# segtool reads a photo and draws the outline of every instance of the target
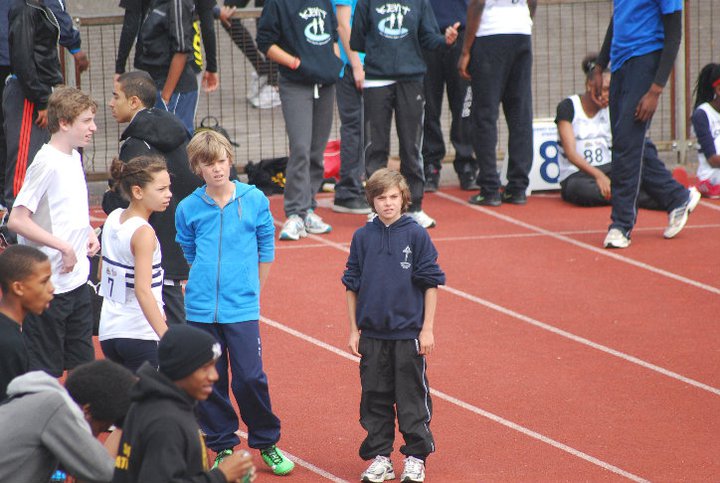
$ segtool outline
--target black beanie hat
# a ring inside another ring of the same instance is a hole
[[[218,358],[221,354],[219,344],[213,336],[197,328],[182,324],[170,326],[159,342],[158,353],[159,371],[173,381],[182,379],[207,363]]]

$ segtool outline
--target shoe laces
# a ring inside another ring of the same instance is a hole
[[[309,211],[306,216],[306,224],[312,226],[321,226],[325,225],[325,224],[321,217],[313,212],[314,211]]]
[[[377,455],[367,471],[369,473],[379,473],[385,470],[386,466],[391,466],[390,459],[381,455]]]
[[[272,447],[262,450],[262,454],[266,456],[275,465],[279,465],[283,462],[284,458],[279,453],[276,446],[270,446]]]
[[[422,473],[424,465],[423,461],[417,458],[413,457],[406,457],[405,460],[405,464],[404,473],[417,474]]]

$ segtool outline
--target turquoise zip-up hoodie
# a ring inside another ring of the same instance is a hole
[[[259,262],[268,263],[274,261],[274,226],[268,200],[262,192],[253,186],[235,181],[235,193],[227,205],[222,209],[206,193],[206,185],[199,188],[178,204],[175,220],[177,233],[176,239],[191,267],[185,293],[186,316],[188,321],[203,323],[232,323],[259,320],[259,297],[260,293],[258,267]]]

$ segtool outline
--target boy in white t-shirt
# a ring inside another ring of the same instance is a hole
[[[55,90],[50,97],[48,105],[48,128],[51,134],[51,140],[40,149],[27,171],[24,184],[17,196],[8,223],[9,229],[17,233],[19,243],[37,247],[49,257],[52,267],[52,282],[55,287],[55,297],[48,308],[39,316],[29,315],[23,326],[23,333],[28,349],[31,370],[43,370],[56,377],[62,376],[63,371],[94,359],[94,348],[92,342],[92,316],[90,295],[86,284],[89,272],[89,256],[93,256],[99,249],[99,242],[89,222],[88,192],[80,155],[76,149],[88,145],[96,128],[94,121],[97,104],[89,96],[74,88],[64,87]]]

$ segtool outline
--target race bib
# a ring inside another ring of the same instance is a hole
[[[124,268],[113,265],[107,263],[103,263],[100,288],[100,295],[119,303],[126,303],[126,271]]]
[[[591,165],[596,166],[603,165],[611,162],[611,151],[605,140],[597,138],[593,139],[578,140],[576,144],[578,153]]]

